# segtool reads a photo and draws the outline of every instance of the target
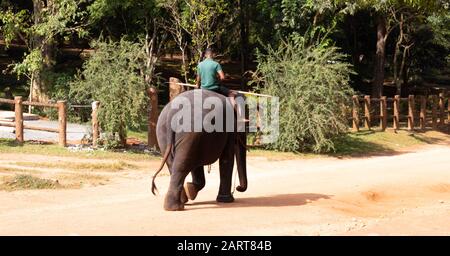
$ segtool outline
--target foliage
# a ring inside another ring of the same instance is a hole
[[[26,9],[20,9],[20,2],[18,3],[8,1],[3,5],[0,6],[0,21],[2,34],[5,39],[6,46],[9,46],[14,39],[20,39],[27,49],[22,62],[10,64],[12,72],[19,76],[26,76],[30,81],[30,87],[34,86],[38,88],[30,88],[30,92],[36,90],[40,95],[32,95],[36,99],[46,99],[48,95],[46,81],[47,75],[51,74],[54,63],[53,55],[51,54],[54,50],[54,43],[58,36],[67,40],[74,34],[77,34],[79,38],[85,37],[88,33],[85,29],[87,12],[81,8],[86,2],[86,0],[56,0],[48,1],[34,0],[32,12]]]
[[[333,138],[347,131],[347,119],[342,110],[343,106],[348,103],[352,90],[349,86],[350,65],[344,61],[344,55],[338,52],[337,47],[328,47],[315,43],[311,45],[295,43],[291,41],[283,42],[278,48],[269,48],[267,54],[259,54],[257,73],[263,78],[257,82],[264,83],[264,93],[279,97],[280,108],[279,125],[280,129],[278,141],[271,145],[271,148],[283,151],[291,151],[295,152],[302,151],[327,152],[334,149]]]
[[[30,51],[30,53],[24,55],[23,61],[19,63],[11,64],[9,65],[12,69],[13,73],[17,74],[18,78],[21,76],[25,76],[31,79],[31,75],[35,72],[42,69],[43,65],[43,59],[41,53],[39,49],[35,49]]]
[[[226,30],[227,26],[231,25],[236,17],[236,12],[233,12],[232,1],[222,0],[167,0],[161,4],[170,16],[171,20],[165,24],[167,30],[169,30],[174,37],[174,39],[181,50],[184,58],[184,50],[188,45],[192,56],[188,56],[190,67],[184,67],[188,65],[184,63],[181,69],[184,74],[186,81],[188,71],[192,74],[198,64],[201,60],[204,50],[209,47],[215,46],[219,41]]]
[[[223,18],[230,14],[230,2],[223,0],[210,0],[206,1],[202,0],[186,0],[182,13],[182,25],[185,30],[191,37],[193,48],[196,52],[195,60],[199,60],[205,48],[209,47],[216,43],[218,38],[224,29],[222,25],[224,21]]]
[[[71,73],[52,73],[48,75],[48,79],[52,82],[49,83],[52,85],[49,91],[49,96],[53,101],[60,100],[66,100],[68,104],[67,118],[69,122],[74,123],[84,123],[91,119],[91,115],[92,111],[91,107],[81,107],[73,108],[71,102],[77,102],[77,99],[73,99],[73,95],[70,95],[70,89],[69,85],[73,80],[75,76]],[[54,108],[37,108],[33,110],[36,113],[47,117],[52,120],[58,120],[58,110]],[[41,111],[43,112],[36,112]]]
[[[116,37],[127,36],[132,37],[141,34],[147,30],[151,29],[154,24],[152,24],[156,19],[158,23],[163,18],[159,6],[159,2],[163,0],[145,0],[147,1],[133,0],[124,1],[118,0],[94,0],[91,5],[89,5],[87,9],[90,21],[93,25],[98,23],[105,24],[102,28],[102,33],[107,31],[109,37]],[[120,30],[121,34],[117,33],[111,34],[113,29]],[[121,21],[122,24],[117,24],[117,21]]]
[[[413,82],[417,83],[426,79],[427,80],[432,82],[439,81],[439,80],[445,72],[449,72],[450,68],[450,29],[447,24],[450,22],[450,13],[444,16],[442,15],[435,15],[428,17],[427,22],[423,24],[417,24],[411,34],[414,40],[414,47],[411,52],[410,69],[410,77]],[[447,80],[450,80],[450,79],[447,75]]]
[[[88,14],[86,10],[82,9],[83,4],[85,4],[87,0],[53,0],[53,6],[44,9],[40,15],[42,16],[42,21],[34,25],[33,24],[33,29],[36,34],[44,37],[48,40],[52,40],[58,35],[67,38],[73,34],[77,34],[80,39],[87,35],[87,31],[85,30]]]
[[[99,120],[101,127],[107,134],[107,141],[118,141],[123,145],[125,138],[127,128],[139,127],[139,121],[145,111],[145,107],[147,102],[146,85],[144,78],[139,72],[143,67],[143,60],[142,45],[122,39],[118,42],[112,42],[98,41],[94,42],[92,46],[96,49],[95,53],[83,66],[83,71],[77,76],[75,81],[71,83],[71,95],[80,102],[85,102],[100,101],[99,116]]]
[[[88,13],[81,8],[86,2],[86,0],[53,0],[51,6],[43,7],[40,13],[35,13],[31,14],[29,10],[25,9],[19,9],[12,4],[0,9],[0,20],[2,24],[1,29],[3,35],[7,46],[15,39],[21,39],[30,51],[38,49],[39,45],[36,44],[36,37],[40,37],[44,41],[49,41],[54,40],[56,36],[68,37],[75,33],[81,38],[87,35],[85,20]],[[37,52],[30,52],[30,54],[37,55]]]
[[[30,24],[31,19],[30,14],[28,10],[24,9],[14,12],[12,8],[8,8],[0,12],[0,20],[2,24],[0,27],[0,29],[5,40],[6,46],[8,46],[17,36],[22,37],[22,39],[26,39],[22,35],[22,33],[26,35],[31,33]],[[23,40],[26,42],[28,40]]]

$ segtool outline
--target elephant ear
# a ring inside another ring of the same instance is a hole
[[[246,118],[246,104],[245,100],[246,98],[242,94],[238,94],[235,99],[236,105],[235,117],[236,125],[236,131],[240,133],[245,132],[246,132],[246,125],[248,122]]]

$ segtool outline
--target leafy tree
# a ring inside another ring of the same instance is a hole
[[[115,27],[123,27],[120,33],[116,33],[116,36],[120,38],[124,37],[132,41],[141,43],[143,52],[143,64],[146,68],[141,70],[141,75],[145,82],[146,90],[151,101],[148,105],[149,116],[148,139],[148,145],[151,147],[157,147],[156,132],[156,125],[158,114],[158,92],[157,87],[159,78],[157,73],[155,72],[157,63],[162,53],[162,49],[166,41],[167,33],[163,28],[164,14],[162,13],[161,4],[158,0],[148,0],[144,1],[136,0],[123,1],[115,0],[95,0],[88,9],[92,23],[97,24],[104,24],[105,21],[118,20],[122,21],[122,24],[115,24]]]
[[[24,75],[30,79],[30,100],[42,102],[48,101],[51,82],[48,78],[50,73],[52,73],[56,54],[55,47],[57,37],[67,37],[74,33],[81,37],[86,36],[85,25],[86,12],[82,9],[82,5],[87,1],[83,0],[79,1],[73,0],[32,0],[32,10],[30,10],[14,2],[8,1],[2,4],[0,11],[1,31],[8,46],[13,40],[18,39],[27,47],[28,51],[25,55],[22,62],[12,65],[12,70],[20,76]]]
[[[259,54],[258,59],[257,77],[256,82],[263,85],[263,92],[279,97],[280,108],[279,125],[280,129],[278,140],[269,147],[277,150],[286,151],[304,151],[325,152],[333,150],[333,139],[347,131],[347,117],[342,107],[348,102],[353,91],[349,86],[349,75],[352,71],[349,64],[344,61],[344,55],[338,52],[337,47],[327,47],[319,43],[308,44],[290,41],[281,43],[277,48],[268,47],[268,54]]]
[[[386,42],[393,29],[400,26],[400,31],[394,55],[394,74],[397,87],[401,88],[400,79],[401,75],[404,71],[404,67],[406,55],[412,45],[405,41],[404,31],[405,21],[405,12],[409,13],[411,18],[416,18],[440,10],[443,5],[440,1],[418,0],[388,0],[384,1],[366,0],[349,1],[343,0],[334,0],[334,4],[341,6],[343,13],[353,14],[357,11],[363,9],[369,9],[374,10],[375,14],[377,39],[376,46],[376,51],[374,65],[374,72],[372,90],[372,96],[379,98],[383,93],[383,85],[385,77],[386,49]],[[401,46],[403,49],[403,56],[402,64],[398,65],[397,60]]]
[[[443,14],[437,14],[427,17],[426,22],[417,24],[411,32],[412,43],[415,43],[410,52],[410,58],[409,65],[413,83],[422,83],[426,80],[428,82],[435,83],[448,84],[450,80],[450,27],[446,24],[450,24],[450,12]]]
[[[100,101],[99,116],[99,120],[102,130],[106,132],[106,140],[109,143],[117,141],[119,145],[124,146],[126,142],[126,134],[127,128],[137,128],[142,120],[142,113],[148,101],[148,97],[146,93],[146,81],[139,71],[145,72],[145,53],[141,44],[131,42],[123,39],[118,42],[95,41],[92,46],[96,49],[95,53],[87,60],[83,66],[83,70],[71,84],[71,96],[82,102],[91,102],[95,100]]]
[[[203,51],[207,48],[216,44],[225,30],[225,28],[230,22],[228,21],[234,19],[235,15],[232,11],[232,2],[224,0],[168,0],[162,4],[172,19],[166,25],[171,32],[183,55],[183,63],[185,63],[184,54],[186,46],[190,45],[191,56],[189,56],[190,60],[190,69],[191,73],[201,59]],[[183,66],[183,72],[186,80],[188,76],[188,68]]]

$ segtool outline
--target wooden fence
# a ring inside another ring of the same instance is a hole
[[[353,103],[352,112],[352,127],[353,131],[359,131],[361,125],[370,130],[374,127],[373,123],[379,119],[379,127],[381,131],[385,131],[388,127],[388,120],[392,120],[392,128],[396,130],[400,129],[401,120],[406,120],[407,125],[407,129],[411,131],[416,129],[425,130],[431,122],[431,129],[437,129],[445,127],[446,119],[450,130],[450,104],[447,103],[447,109],[445,106],[448,101],[448,97],[446,98],[444,92],[438,95],[432,95],[428,96],[418,95],[410,95],[406,98],[401,98],[398,94],[391,98],[384,96],[380,98],[372,98],[367,95],[362,97],[354,95],[352,99]],[[405,102],[407,106],[407,114],[402,114],[401,107],[401,102]],[[374,105],[379,103],[379,111],[375,110]]]
[[[15,113],[14,123],[2,122],[1,121],[0,126],[15,127],[16,141],[23,143],[24,141],[24,129],[35,130],[41,131],[59,133],[58,144],[64,147],[67,145],[67,102],[63,100],[56,103],[43,103],[37,102],[23,101],[21,96],[17,96],[13,99],[15,100],[9,99],[0,98],[0,103],[10,104],[14,105],[14,109]],[[23,114],[23,105],[42,107],[54,108],[58,109],[58,128],[51,128],[34,126],[28,125],[24,125]],[[97,117],[97,113],[99,105],[98,101],[92,103],[92,121],[93,143],[94,147],[96,145],[99,135],[99,127]]]

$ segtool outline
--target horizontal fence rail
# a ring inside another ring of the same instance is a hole
[[[445,127],[447,119],[448,130],[450,131],[450,108],[449,99],[443,92],[438,95],[432,95],[428,96],[422,95],[410,95],[405,98],[401,98],[398,94],[391,98],[384,96],[380,98],[372,98],[368,95],[362,96],[354,95],[352,98],[352,109],[351,113],[352,127],[352,131],[359,131],[362,126],[366,129],[370,129],[374,128],[374,122],[379,120],[379,127],[381,131],[385,131],[388,127],[388,120],[392,120],[392,128],[396,130],[400,129],[401,120],[406,121],[406,128],[411,131],[416,129],[425,130],[428,126],[432,129],[440,129]]]

